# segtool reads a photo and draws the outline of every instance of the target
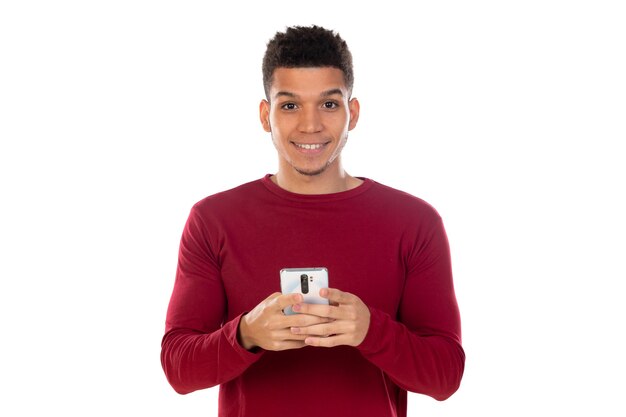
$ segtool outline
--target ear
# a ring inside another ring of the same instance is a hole
[[[269,121],[270,111],[270,104],[267,100],[263,99],[260,103],[259,108],[259,113],[260,119],[263,129],[267,132],[271,132],[271,126]]]
[[[349,102],[348,106],[350,114],[350,118],[348,130],[351,130],[355,128],[359,118],[360,109],[360,105],[357,99],[356,98],[352,98]]]

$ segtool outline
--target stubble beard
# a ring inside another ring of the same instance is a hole
[[[330,163],[326,163],[324,166],[316,170],[309,170],[309,171],[301,169],[293,165],[292,166],[296,172],[297,172],[302,175],[311,177],[319,175],[323,173],[330,165]]]
[[[312,177],[320,175],[326,171],[340,155],[346,143],[347,143],[348,136],[347,133],[342,143],[331,156],[327,162],[321,167],[316,169],[308,170],[301,168],[297,167],[294,163],[290,161],[289,163],[294,170],[298,173],[304,176]],[[273,134],[272,139],[273,141]]]

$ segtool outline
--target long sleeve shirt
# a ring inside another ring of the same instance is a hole
[[[319,195],[300,195],[281,189],[267,177],[203,199],[192,208],[181,239],[175,284],[167,314],[161,361],[169,383],[181,394],[219,385],[219,416],[312,416],[327,415],[367,417],[406,416],[407,391],[424,394],[439,400],[445,400],[458,389],[463,374],[465,357],[461,344],[460,316],[454,291],[448,241],[440,216],[430,205],[418,198],[367,179],[356,188],[339,193]],[[272,293],[280,291],[279,271],[284,268],[327,267],[330,287],[357,295],[368,307],[371,314],[369,331],[358,347],[341,346],[332,348],[312,347],[277,352],[260,349],[252,352],[241,347],[237,337],[240,318]]]

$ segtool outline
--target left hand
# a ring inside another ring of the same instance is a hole
[[[341,345],[356,346],[362,343],[368,332],[370,321],[370,311],[360,298],[353,294],[330,288],[320,289],[320,295],[330,301],[330,305],[307,304],[303,303],[294,305],[293,310],[301,313],[331,319],[331,322],[303,327],[291,327],[291,333],[299,335],[308,335],[304,341],[306,345],[324,347],[332,347]]]

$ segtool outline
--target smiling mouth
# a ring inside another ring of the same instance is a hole
[[[294,142],[292,142],[297,148],[305,150],[318,150],[327,145],[327,143],[306,144],[302,144]]]

